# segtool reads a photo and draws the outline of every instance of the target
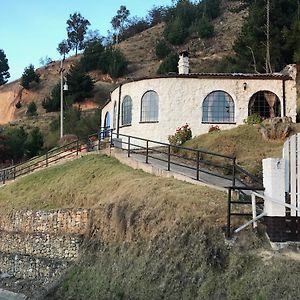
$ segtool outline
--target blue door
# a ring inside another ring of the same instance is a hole
[[[110,123],[110,115],[108,111],[105,116],[104,125],[104,137],[109,137]]]

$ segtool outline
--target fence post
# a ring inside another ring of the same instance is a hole
[[[227,218],[227,234],[226,232],[227,238],[230,238],[231,233],[230,235],[231,219],[231,196],[232,188],[228,188],[228,208],[227,215],[228,213]]]
[[[199,172],[200,158],[200,153],[198,149],[197,154],[197,176],[196,177],[198,181],[199,179]]]
[[[130,157],[130,140],[131,140],[129,135],[128,138],[128,157]]]
[[[149,142],[147,139],[146,144],[146,163],[148,164],[149,150]]]
[[[4,168],[3,173],[3,184],[5,184],[6,176],[6,171]]]
[[[110,145],[112,148],[113,144],[113,129],[110,129]]]
[[[234,187],[236,183],[236,158],[233,158],[232,174],[232,186]]]
[[[168,145],[168,171],[170,171],[170,164],[171,156],[170,158],[171,154],[171,145]]]
[[[77,157],[79,154],[79,140],[77,140],[76,143],[76,149],[77,147],[76,152]]]
[[[46,167],[48,167],[48,150],[46,153]]]
[[[15,181],[16,177],[16,166],[14,166],[13,169],[13,178]]]

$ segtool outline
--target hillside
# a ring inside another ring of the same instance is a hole
[[[0,189],[0,205],[2,214],[21,209],[85,208],[91,208],[93,212],[92,230],[86,235],[81,258],[51,290],[46,299],[242,299],[246,294],[249,299],[295,299],[298,295],[297,283],[300,278],[299,255],[297,251],[286,250],[279,253],[271,250],[265,238],[263,226],[256,234],[250,229],[241,233],[235,242],[228,243],[224,238],[224,230],[226,223],[226,194],[221,192],[171,179],[158,178],[129,168],[108,157],[96,155],[91,155],[70,162],[63,165],[49,168],[20,179]]]
[[[219,17],[213,21],[215,28],[215,37],[205,40],[198,38],[191,38],[184,44],[179,47],[174,47],[174,50],[179,51],[187,48],[191,54],[191,72],[215,71],[215,63],[225,56],[232,54],[232,46],[240,30],[243,23],[243,18],[247,15],[247,11],[241,11],[234,14],[233,9],[238,5],[236,2],[224,1],[223,6],[224,13]],[[28,91],[24,89],[20,86],[20,79],[0,87],[0,124],[5,124],[24,117],[29,102],[34,101],[38,104],[38,111],[40,115],[44,115],[44,110],[41,106],[42,100],[50,94],[51,90],[59,81],[60,60],[43,67],[36,70],[40,77],[41,81],[40,85],[37,89]],[[135,77],[154,76],[160,63],[155,54],[155,46],[159,39],[161,39],[165,24],[161,23],[138,34],[120,43],[119,47],[124,54],[128,62],[128,71],[125,77]],[[95,96],[92,100],[81,106],[84,109],[94,108],[101,104],[105,103],[108,92],[114,88],[113,80],[109,77],[98,72],[93,72],[89,75],[95,80]],[[79,60],[80,55],[67,58],[64,64],[66,71]],[[19,100],[23,104],[22,108],[18,110],[14,107]],[[120,78],[115,81],[118,82],[124,80],[124,78]]]

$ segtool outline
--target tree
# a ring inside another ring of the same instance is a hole
[[[89,71],[98,69],[98,67],[99,61],[104,50],[103,46],[99,40],[95,40],[89,42],[84,50],[82,58],[80,60],[80,65],[83,71],[87,72]]]
[[[157,69],[157,74],[165,74],[171,72],[177,72],[178,70],[178,55],[175,53],[170,53],[163,61],[160,65],[158,71]]]
[[[161,39],[157,44],[155,49],[156,53],[156,55],[159,59],[163,59],[164,58],[168,55],[169,55],[172,50],[169,46],[164,39]]]
[[[63,55],[63,59],[65,59],[66,54],[69,53],[70,49],[69,45],[67,41],[68,40],[65,40],[61,41],[58,45],[57,50],[62,57]]]
[[[44,143],[44,140],[43,135],[38,127],[34,127],[30,132],[27,138],[25,145],[25,151],[27,156],[30,157],[30,158],[38,155],[42,148]]]
[[[6,83],[8,78],[10,78],[10,75],[8,71],[9,69],[8,61],[4,52],[1,48],[0,51],[0,86]]]
[[[42,101],[42,105],[46,112],[52,112],[59,111],[60,109],[60,102],[61,92],[60,81],[59,83],[55,85],[51,92],[51,95],[47,97]]]
[[[34,67],[31,63],[29,66],[25,68],[21,78],[21,85],[26,89],[30,89],[34,83],[37,84],[40,82],[39,76],[35,71]]]
[[[147,18],[150,25],[150,27],[152,27],[159,23],[163,22],[165,20],[166,10],[163,6],[154,6],[153,8],[148,11],[148,16]]]
[[[8,147],[11,159],[16,160],[23,158],[25,150],[25,143],[27,138],[27,134],[22,126],[19,128],[14,128],[10,129],[6,132],[5,133],[6,138],[7,136],[6,146]]]
[[[111,22],[112,26],[115,31],[116,37],[116,44],[120,43],[119,42],[119,37],[122,32],[123,32],[125,23],[128,18],[130,14],[130,11],[123,5],[121,5],[119,10],[117,11],[117,15],[112,18]]]
[[[121,76],[125,73],[127,66],[127,62],[123,54],[119,49],[115,49],[111,47],[107,47],[101,56],[99,63],[99,69],[104,73],[105,73],[109,74],[112,78],[116,78]]]
[[[84,100],[93,96],[94,83],[90,76],[84,73],[85,72],[81,69],[80,64],[71,67],[68,74],[66,76],[69,88],[67,97],[70,102],[80,102]]]
[[[26,111],[27,116],[36,116],[37,114],[37,107],[35,102],[33,101],[29,103],[28,107],[27,112]]]
[[[235,55],[231,60],[237,71],[242,72],[253,71],[255,66],[258,72],[266,72],[267,40],[266,29],[267,19],[266,0],[258,0],[254,1],[244,0],[244,4],[249,7],[249,14],[242,28],[241,34],[234,44]],[[297,24],[299,20],[298,11],[298,1],[290,0],[278,0],[274,1],[270,1],[270,59],[272,69],[279,71],[287,64],[291,63],[297,58],[297,54],[299,47],[300,37],[298,33],[299,31]]]
[[[77,55],[78,51],[84,49],[84,38],[87,31],[87,29],[90,24],[88,20],[83,17],[82,17],[80,13],[75,13],[72,15],[70,15],[70,17],[67,21],[67,31],[68,39],[67,41],[70,48],[71,49],[75,49],[75,55]]]

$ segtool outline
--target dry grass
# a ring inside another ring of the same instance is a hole
[[[125,214],[129,218],[127,211],[139,213],[142,220],[160,222],[161,226],[165,228],[181,219],[200,219],[214,226],[221,226],[225,225],[226,194],[208,188],[196,186],[172,179],[159,178],[141,171],[137,171],[121,164],[114,159],[98,155],[89,155],[62,165],[49,168],[24,177],[0,189],[0,210],[6,212],[15,209],[45,209],[78,207],[107,209],[108,205],[114,205],[112,210],[116,218],[118,214]]]
[[[263,138],[256,125],[243,125],[231,130],[216,131],[196,137],[185,143],[185,146],[189,147],[209,150],[215,152],[237,157],[237,162],[249,171],[258,175],[261,171],[262,165],[261,166],[262,159],[270,157],[281,157],[282,155],[283,140],[270,140],[268,141]],[[294,127],[295,132],[299,132],[300,128],[299,124],[295,124]]]

